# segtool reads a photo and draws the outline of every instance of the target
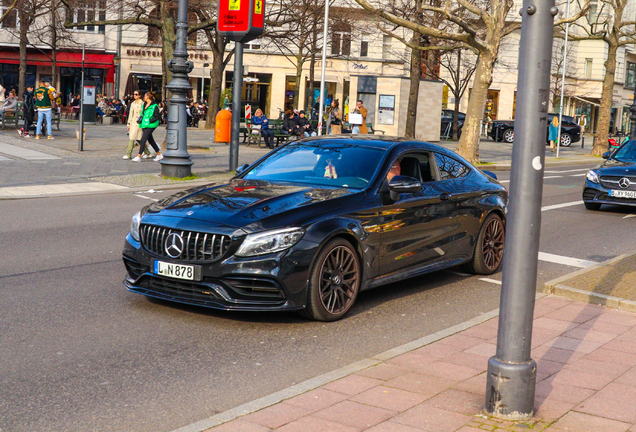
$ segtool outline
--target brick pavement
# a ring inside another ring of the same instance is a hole
[[[488,417],[483,410],[485,393],[487,360],[495,353],[498,319],[494,318],[429,344],[395,356],[388,354],[376,356],[384,359],[345,376],[245,415],[221,414],[209,419],[208,425],[219,424],[207,429],[183,428],[211,432],[263,432],[270,431],[293,432],[355,432],[359,431],[380,432],[468,432],[488,431],[603,432],[636,431],[636,314],[548,295],[536,300],[532,357],[538,365],[535,405],[536,413],[532,421],[518,422],[506,421]]]

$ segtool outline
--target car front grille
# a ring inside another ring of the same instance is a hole
[[[636,191],[636,177],[630,176],[601,176],[600,179],[602,186],[608,189]],[[629,180],[630,184],[627,188],[623,188],[619,186],[619,181],[624,178]]]
[[[203,284],[199,284],[186,281],[179,281],[156,277],[149,277],[144,279],[142,286],[154,292],[166,295],[175,296],[183,298],[190,298],[198,300],[221,300],[223,299],[217,292]]]
[[[167,228],[157,226],[142,224],[140,228],[141,243],[147,251],[157,256],[175,259],[182,261],[195,262],[213,262],[223,257],[230,245],[231,241],[229,236]],[[170,249],[175,252],[181,250],[179,254],[168,255],[165,245],[168,238],[173,232],[182,238],[182,244],[178,244],[178,248]]]
[[[253,296],[276,299],[284,299],[285,297],[282,290],[276,282],[272,280],[260,278],[236,277],[228,277],[223,280],[228,286],[241,295],[250,297]]]
[[[598,200],[614,202],[618,203],[631,204],[635,204],[636,200],[628,198],[622,198],[610,196],[607,194],[603,193],[598,196]]]
[[[585,189],[583,193],[583,199],[589,201],[594,200],[596,196],[596,192],[594,190],[590,189]]]

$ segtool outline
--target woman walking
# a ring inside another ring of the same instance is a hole
[[[134,97],[134,101],[130,103],[127,124],[127,129],[129,133],[129,141],[126,153],[123,157],[124,160],[132,159],[132,154],[135,142],[141,140],[143,131],[137,121],[137,120],[142,114],[144,102],[142,100],[139,91],[135,91],[133,97]],[[144,150],[143,158],[147,158],[150,154],[146,147]]]
[[[550,148],[551,152],[553,152],[557,149],[555,144],[558,138],[559,122],[558,116],[554,116],[553,120],[552,121],[549,126],[549,138]]]
[[[144,151],[146,147],[146,143],[148,141],[157,154],[153,161],[159,161],[164,158],[152,134],[159,125],[161,114],[153,95],[151,92],[147,92],[144,97],[145,102],[142,108],[142,110],[140,126],[142,130],[142,136],[140,142],[139,154],[131,161],[140,162]]]
[[[328,116],[327,126],[329,131],[333,135],[342,133],[342,114],[339,108],[339,99],[334,99],[331,103],[331,107]]]

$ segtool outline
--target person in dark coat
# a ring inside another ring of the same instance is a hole
[[[23,103],[22,107],[24,119],[24,127],[18,130],[18,133],[21,137],[30,138],[29,132],[29,128],[32,126],[35,113],[34,94],[34,86],[29,84],[23,94]]]
[[[271,149],[275,148],[274,147],[273,142],[274,133],[269,127],[269,121],[260,108],[259,107],[256,111],[252,121],[254,125],[261,125],[260,133],[264,138],[267,147]]]
[[[283,127],[281,132],[286,135],[293,135],[300,136],[301,134],[300,126],[296,117],[292,110],[288,110],[285,114],[285,118],[283,121]]]
[[[304,111],[301,110],[299,113],[299,117],[298,122],[300,129],[302,133],[305,137],[312,137],[317,135],[316,131],[313,128],[310,121],[309,120],[306,116]]]

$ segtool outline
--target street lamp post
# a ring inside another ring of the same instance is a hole
[[[636,86],[635,86],[633,102],[629,110],[630,110],[630,126],[629,137],[631,140],[636,139]]]
[[[192,89],[188,80],[188,73],[192,72],[194,66],[192,62],[187,61],[187,26],[188,0],[178,0],[178,18],[176,28],[176,48],[172,59],[168,61],[168,68],[173,74],[173,80],[165,87],[171,92],[172,96],[169,101],[168,124],[166,141],[167,145],[164,157],[160,162],[162,166],[161,172],[163,176],[181,178],[190,176],[193,163],[187,150],[187,121],[186,106],[188,101],[187,94]]]

